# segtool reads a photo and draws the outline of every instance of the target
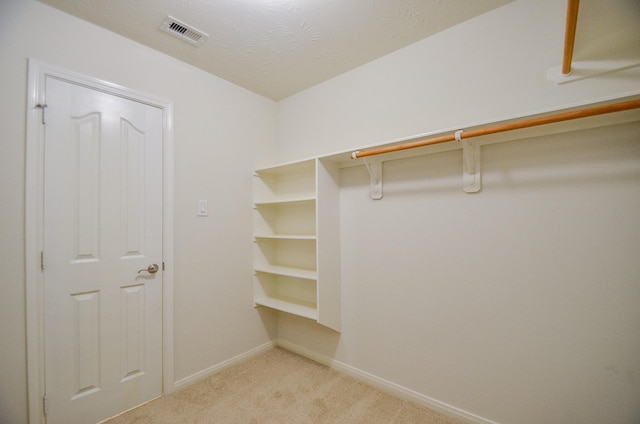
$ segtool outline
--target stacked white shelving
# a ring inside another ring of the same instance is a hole
[[[254,302],[256,306],[263,306],[311,319],[340,332],[340,271],[338,187],[338,167],[333,163],[315,159],[255,170],[254,199]]]

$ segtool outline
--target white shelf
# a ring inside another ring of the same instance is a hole
[[[316,200],[315,196],[304,196],[302,197],[294,197],[277,199],[261,201],[255,201],[254,204],[257,207],[268,205],[296,204],[301,203],[312,203]]]
[[[255,171],[253,224],[254,232],[254,304],[263,306],[311,319],[336,331],[341,331],[341,306],[339,239],[339,171],[336,164],[315,159],[271,167]],[[322,268],[322,282],[318,279]]]
[[[256,234],[254,237],[257,239],[268,239],[291,240],[316,240],[316,235],[292,235],[282,234],[264,235]]]
[[[293,162],[289,163],[261,169],[255,171],[255,174],[262,177],[267,176],[286,176],[300,174],[313,174],[315,166],[314,160],[308,160],[304,161],[298,162]]]
[[[314,320],[318,320],[318,311],[315,304],[312,303],[302,302],[296,299],[285,297],[262,297],[254,299],[255,304],[258,305],[263,306],[293,314]]]
[[[291,236],[314,236],[317,234],[316,227],[316,204],[315,200],[306,199],[297,201],[269,203],[262,203],[258,205],[254,211],[254,234],[262,236],[276,236],[280,235]]]
[[[317,280],[317,272],[313,270],[309,270],[300,268],[289,267],[273,265],[256,265],[253,269],[257,272],[267,273],[269,274],[280,275],[297,278],[311,280]]]
[[[254,181],[254,198],[257,204],[269,204],[299,202],[311,201],[315,200],[316,193],[315,174],[315,160],[307,161],[283,165],[256,171]]]

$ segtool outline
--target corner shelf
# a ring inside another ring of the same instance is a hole
[[[339,332],[341,325],[338,184],[338,166],[334,163],[325,163],[319,159],[315,159],[255,170],[254,186],[254,304],[311,319]]]
[[[268,201],[255,201],[254,203],[257,207],[273,205],[292,204],[298,204],[311,203],[315,202],[316,198],[314,197],[304,196],[306,197],[299,197],[281,198]]]
[[[316,281],[317,279],[317,272],[313,270],[275,265],[255,265],[254,268],[255,271],[261,273],[276,275]]]
[[[316,238],[315,236],[311,235],[266,235],[256,234],[254,237],[257,239],[276,239],[303,240],[315,240]]]
[[[300,316],[317,321],[318,318],[317,305],[312,303],[303,303],[297,299],[284,297],[280,298],[271,297],[255,298],[254,301],[256,305],[263,306]]]

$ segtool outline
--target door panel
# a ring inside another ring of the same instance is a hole
[[[145,271],[150,264],[162,265],[162,111],[158,108],[49,77],[46,81],[45,184],[44,248],[47,266],[44,271],[45,297],[45,363],[48,423],[95,423],[160,395],[162,388],[162,271],[151,273]]]

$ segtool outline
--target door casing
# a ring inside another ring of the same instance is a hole
[[[28,412],[29,424],[40,424],[46,421],[44,412],[45,378],[44,325],[44,284],[41,253],[43,249],[44,195],[43,173],[44,159],[44,126],[42,122],[45,89],[44,84],[46,77],[55,78],[160,108],[163,112],[163,182],[163,250],[164,274],[162,315],[163,351],[162,367],[163,379],[163,394],[170,394],[174,389],[173,356],[173,216],[173,105],[170,101],[87,76],[55,67],[30,59],[28,70],[27,124],[26,135],[25,214],[25,271]]]

